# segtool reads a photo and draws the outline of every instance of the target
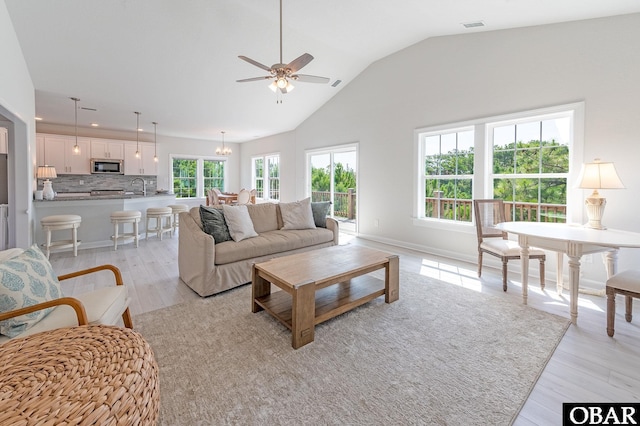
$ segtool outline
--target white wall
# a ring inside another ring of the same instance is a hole
[[[4,117],[3,125],[9,128],[9,199],[10,209],[9,246],[28,247],[33,240],[32,197],[35,175],[33,171],[35,166],[35,105],[34,88],[4,1],[0,1],[0,46],[2,46],[2,66],[0,66],[0,116]]]
[[[640,206],[640,175],[636,172],[640,149],[640,14],[510,30],[477,33],[428,39],[374,63],[294,131],[294,139],[288,134],[275,139],[258,140],[242,145],[243,182],[251,175],[245,153],[260,151],[263,144],[295,153],[296,174],[293,179],[282,180],[282,190],[299,198],[304,195],[304,151],[308,149],[359,141],[359,230],[365,236],[427,251],[473,260],[477,257],[475,231],[470,229],[460,232],[450,227],[417,227],[413,224],[414,130],[421,127],[455,122],[581,101],[585,101],[584,161],[597,157],[614,162],[627,189],[601,192],[609,200],[604,222],[608,227],[640,232],[640,222],[636,219]],[[607,277],[597,256],[592,264],[584,264],[583,270],[588,278],[601,282]],[[621,252],[620,269],[636,266],[640,251],[628,249]],[[374,227],[374,219],[378,219],[379,227]]]

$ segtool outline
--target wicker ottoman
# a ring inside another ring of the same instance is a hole
[[[159,398],[158,367],[150,347],[137,332],[129,329],[102,325],[93,325],[59,329],[12,340],[0,346],[0,424],[43,424],[156,425],[158,416]]]

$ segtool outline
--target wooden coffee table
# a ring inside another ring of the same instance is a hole
[[[264,309],[292,331],[292,346],[296,349],[313,341],[315,325],[355,308],[385,294],[385,303],[391,303],[399,299],[399,256],[364,247],[347,245],[324,248],[277,258],[262,263],[254,264],[252,274],[252,312],[258,312]],[[382,268],[386,269],[384,281],[367,274]],[[271,293],[271,283],[283,290]]]

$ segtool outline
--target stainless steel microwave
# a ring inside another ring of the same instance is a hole
[[[104,159],[91,159],[91,166],[90,164],[92,174],[124,174],[124,160]]]

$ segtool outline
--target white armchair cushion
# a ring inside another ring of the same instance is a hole
[[[101,324],[105,324],[110,325],[117,324],[130,301],[126,286],[112,286],[97,289],[90,292],[73,296],[75,298],[81,301],[85,308],[90,325]],[[40,332],[52,330],[57,328],[78,326],[78,321],[75,312],[69,305],[61,305],[52,309],[52,311],[41,320],[25,331],[16,337],[24,337]],[[0,336],[0,345],[9,339],[9,337],[4,336]]]
[[[34,245],[16,256],[0,262],[0,312],[7,312],[62,297],[60,284],[48,260],[37,246]],[[15,337],[21,334],[44,318],[53,309],[50,308],[6,320],[0,322],[0,334],[10,337]]]

